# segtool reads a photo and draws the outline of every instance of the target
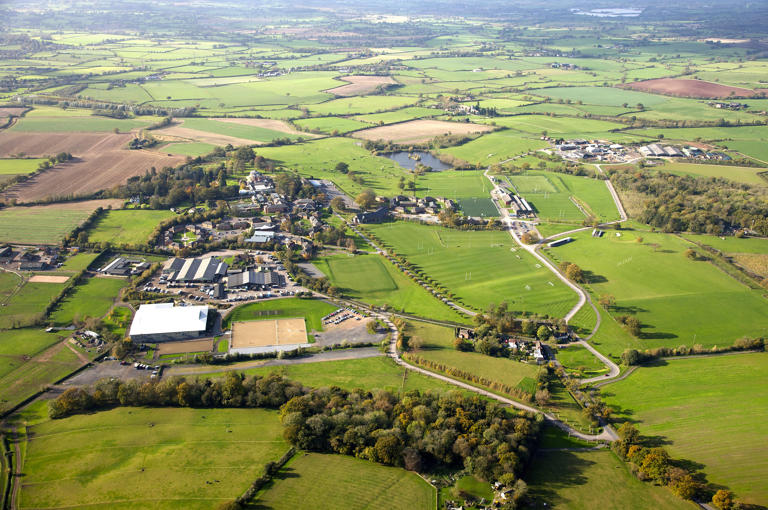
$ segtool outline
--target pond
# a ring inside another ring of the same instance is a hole
[[[410,170],[415,170],[417,164],[421,163],[423,166],[431,167],[433,171],[438,171],[449,170],[453,167],[442,162],[430,153],[421,151],[415,151],[411,153],[403,151],[381,155],[396,162],[401,166]]]

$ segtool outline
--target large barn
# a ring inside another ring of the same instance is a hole
[[[206,258],[196,258],[186,259],[174,258],[168,261],[163,270],[169,281],[184,282],[199,282],[208,283],[216,280],[227,273],[228,265],[215,257],[210,257]]]
[[[185,306],[175,307],[173,303],[162,303],[141,305],[135,315],[128,334],[135,343],[150,343],[183,340],[204,337],[209,328],[209,310],[207,306]]]

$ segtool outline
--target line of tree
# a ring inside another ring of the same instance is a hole
[[[699,355],[714,354],[730,352],[749,351],[765,351],[765,338],[754,338],[744,337],[736,340],[731,346],[705,348],[705,347],[699,344],[690,347],[683,345],[676,347],[659,347],[642,351],[634,349],[628,349],[623,352],[621,356],[622,362],[628,366],[640,365],[660,358],[669,357]]]

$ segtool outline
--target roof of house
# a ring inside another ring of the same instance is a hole
[[[135,315],[128,336],[176,333],[205,331],[208,315],[208,306],[195,306],[175,307],[173,303],[161,303],[159,304],[149,304],[141,305]]]

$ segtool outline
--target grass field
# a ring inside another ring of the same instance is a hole
[[[1,378],[23,365],[27,361],[24,357],[30,357],[35,356],[55,343],[61,340],[61,337],[56,334],[48,333],[41,329],[26,328],[3,331],[0,340],[0,373]]]
[[[611,311],[614,315],[631,314],[639,318],[643,326],[641,337],[631,341],[633,347],[644,348],[700,344],[706,346],[730,344],[741,336],[764,336],[768,330],[765,312],[766,302],[759,292],[752,290],[735,280],[707,261],[689,259],[683,254],[692,244],[672,235],[624,231],[619,238],[611,231],[602,238],[592,238],[589,232],[572,235],[574,242],[547,251],[556,262],[567,260],[577,264],[586,271],[593,296],[612,294],[616,300],[616,307]],[[611,345],[602,346],[619,355],[624,348],[618,343]]]
[[[25,244],[56,244],[67,234],[88,217],[91,211],[71,209],[64,209],[48,206],[33,206],[31,207],[10,207],[0,210],[0,242],[9,242]]]
[[[50,316],[51,320],[57,325],[66,326],[72,323],[73,319],[77,317],[82,320],[86,317],[98,318],[106,314],[113,302],[117,299],[120,289],[128,283],[125,279],[93,277],[88,279],[83,283],[81,283],[64,298]]]
[[[374,113],[398,109],[404,106],[415,103],[416,99],[407,97],[393,96],[357,96],[337,99],[314,105],[308,105],[309,112],[320,115],[350,115]]]
[[[655,366],[640,368],[625,380],[606,386],[602,390],[605,401],[618,410],[617,416],[635,421],[642,435],[659,436],[670,443],[666,447],[673,458],[684,459],[703,464],[703,470],[711,482],[726,485],[747,503],[764,504],[768,501],[768,487],[764,482],[768,473],[768,432],[763,424],[768,417],[768,397],[764,390],[768,380],[768,354],[760,353],[662,361]]]
[[[724,178],[741,183],[759,186],[768,186],[768,181],[757,174],[768,171],[764,168],[756,167],[744,167],[724,165],[713,165],[672,162],[668,162],[652,169],[678,175],[686,175],[706,177]]]
[[[115,119],[104,117],[78,117],[75,123],[69,115],[55,116],[32,116],[28,115],[17,122],[10,130],[16,132],[110,132],[117,128],[120,132],[127,132],[132,129],[146,127],[161,119],[146,117],[139,119]]]
[[[183,123],[183,127],[217,134],[261,142],[269,142],[275,139],[282,138],[289,138],[294,139],[298,137],[295,135],[261,127],[230,122],[226,122],[209,119],[195,118],[186,118]]]
[[[437,299],[398,270],[382,256],[374,254],[351,256],[343,254],[325,257],[315,261],[315,265],[327,275],[332,284],[341,288],[345,296],[378,306],[388,305],[394,309],[410,314],[442,320],[465,322],[465,318]]]
[[[368,123],[341,117],[326,117],[322,118],[296,119],[293,124],[310,131],[315,131],[328,134],[341,134],[371,127]]]
[[[544,502],[547,508],[574,510],[586,510],[598,508],[610,509],[619,508],[629,510],[668,510],[685,509],[692,510],[697,507],[692,503],[679,499],[667,489],[641,482],[630,473],[625,463],[617,458],[610,450],[590,451],[576,451],[560,451],[538,452],[524,476],[529,488],[529,496],[532,500],[531,508],[541,508]]]
[[[402,222],[396,222],[366,227],[410,262],[419,267],[429,276],[447,288],[469,306],[484,308],[489,304],[507,301],[511,309],[563,317],[576,302],[576,295],[522,249],[518,249],[508,233],[499,231],[462,231]]]
[[[608,369],[591,353],[585,348],[579,345],[571,345],[565,348],[561,348],[557,349],[556,354],[557,359],[569,373],[575,374],[578,377],[593,377],[608,372]]]
[[[45,419],[31,426],[26,449],[20,508],[86,506],[90,508],[142,509],[148,507],[166,509],[209,509],[221,502],[239,496],[262,472],[262,466],[268,461],[277,460],[288,448],[281,435],[282,429],[276,412],[258,409],[175,409],[120,408],[53,421]]]
[[[139,210],[128,209],[124,210],[115,210],[107,211],[105,215],[98,219],[88,231],[89,242],[98,243],[107,242],[116,245],[143,245],[147,243],[149,236],[157,225],[162,221],[175,216],[172,212],[165,210]]]
[[[289,462],[270,485],[258,496],[252,506],[259,508],[276,510],[313,509],[320,507],[326,509],[363,510],[400,508],[430,510],[435,507],[437,497],[435,488],[414,473],[403,469],[386,466],[348,456],[311,453],[300,454]]]
[[[10,175],[27,174],[35,171],[42,162],[48,160],[41,158],[31,158],[29,159],[0,159],[0,175]]]
[[[475,217],[490,218],[499,216],[498,210],[490,198],[460,198],[457,201],[459,207],[466,216]]]
[[[5,306],[0,309],[0,329],[5,328],[18,327],[31,324],[42,312],[50,302],[52,298],[60,293],[65,284],[63,283],[30,283],[28,282],[15,293]]]
[[[286,298],[245,304],[237,307],[228,314],[223,324],[223,328],[229,328],[232,322],[265,319],[273,319],[305,317],[307,326],[307,332],[314,331],[322,331],[322,317],[337,309],[337,307],[324,301],[315,299]]]
[[[212,152],[215,146],[211,144],[200,142],[192,142],[188,143],[174,143],[163,146],[161,150],[166,153],[182,155],[194,157],[204,155]]]
[[[484,166],[503,161],[530,151],[546,147],[547,143],[537,139],[523,137],[518,133],[508,130],[489,133],[462,145],[439,150],[441,152],[480,166]]]
[[[443,197],[451,199],[480,198],[488,198],[492,185],[484,175],[482,171],[457,171],[448,170],[437,172],[429,172],[417,177],[415,193],[418,197],[428,196],[437,197]]]

